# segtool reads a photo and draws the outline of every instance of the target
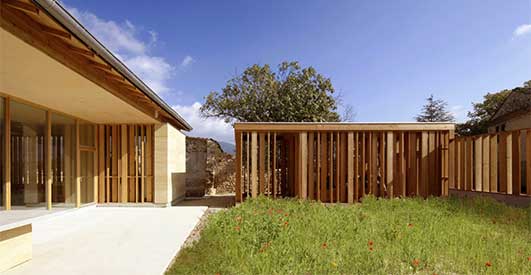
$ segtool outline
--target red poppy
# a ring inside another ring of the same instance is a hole
[[[373,251],[373,247],[369,247],[369,251]]]
[[[369,240],[368,243],[369,246],[372,246],[373,245],[373,241],[371,240]]]
[[[531,261],[531,256],[527,258],[529,262],[530,261]]]
[[[219,273],[215,273],[215,275],[222,275]]]
[[[285,217],[288,217],[290,215],[287,213],[285,213]]]
[[[233,229],[235,229],[235,231],[240,231],[240,226],[237,226]]]
[[[491,267],[492,265],[490,261],[488,261],[485,263],[486,267]]]
[[[410,228],[414,226],[412,225],[414,224],[408,223],[408,227],[410,227]]]
[[[285,221],[284,224],[284,226],[287,226],[289,224],[288,221]]]
[[[413,259],[412,264],[413,266],[417,267],[419,265],[420,261],[419,259]]]
[[[327,243],[323,243],[322,246],[323,249],[327,248]]]

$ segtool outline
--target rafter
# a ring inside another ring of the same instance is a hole
[[[68,45],[68,47],[72,52],[80,54],[91,57],[94,57],[95,55],[92,51],[83,49],[72,45]]]
[[[50,27],[42,24],[39,24],[40,29],[44,32],[52,35],[57,36],[62,38],[71,39],[72,36],[67,32]]]
[[[108,65],[100,63],[95,61],[89,60],[89,64],[95,67],[100,69],[104,69],[110,71],[112,70],[112,67]]]
[[[30,12],[35,14],[39,14],[39,9],[35,6],[29,3],[24,2],[16,0],[2,0],[1,2],[8,7],[20,10],[26,12]]]

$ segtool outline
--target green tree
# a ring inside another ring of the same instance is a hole
[[[456,127],[457,133],[460,135],[475,135],[487,133],[488,129],[488,125],[489,121],[503,103],[507,96],[512,90],[502,90],[502,91],[491,93],[487,93],[483,98],[483,102],[473,103],[472,102],[473,110],[469,111],[467,115],[468,119],[465,123],[459,124]]]
[[[415,117],[417,122],[453,122],[455,119],[452,113],[447,110],[447,103],[440,99],[435,99],[433,94],[426,99],[427,103],[423,107],[420,114]]]
[[[229,123],[240,121],[241,122],[316,122],[339,121],[341,116],[336,112],[338,104],[333,96],[334,90],[330,79],[318,73],[313,67],[303,68],[296,62],[282,62],[276,71],[271,70],[270,65],[254,65],[249,67],[240,75],[229,80],[221,93],[214,91],[207,96],[201,108],[202,115],[206,117],[217,117],[222,118]]]

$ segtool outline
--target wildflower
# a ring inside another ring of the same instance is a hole
[[[531,256],[527,258],[529,262],[530,261],[531,262]]]
[[[412,264],[415,268],[416,267],[419,265],[420,261],[419,259],[413,259]]]
[[[242,217],[240,216],[238,216],[236,217],[235,218],[236,221],[241,221],[242,219]]]
[[[265,251],[270,245],[272,243],[268,242],[266,244],[265,242],[261,248],[260,247],[259,253],[261,253]]]
[[[290,215],[287,213],[286,212],[284,216],[287,217]]]
[[[288,221],[285,221],[284,224],[284,226],[288,226],[289,222],[288,224]]]
[[[414,226],[413,225],[412,223],[408,223],[408,227],[410,228]]]
[[[492,265],[490,261],[488,261],[485,263],[486,267],[491,267]]]
[[[234,230],[235,228],[235,231],[240,231],[240,226],[235,226]]]
[[[369,240],[368,243],[369,246],[372,246],[373,245],[373,241],[371,240]]]
[[[327,248],[327,243],[326,242],[322,244],[322,248],[325,249]]]
[[[369,247],[369,251],[373,251],[373,247]]]
[[[279,214],[283,213],[282,212],[282,209],[278,209],[277,212]]]

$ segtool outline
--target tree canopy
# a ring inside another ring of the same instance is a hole
[[[320,74],[312,67],[302,68],[298,62],[284,62],[279,65],[277,70],[273,71],[269,65],[253,65],[245,69],[243,73],[229,80],[221,93],[214,91],[207,96],[201,108],[202,115],[206,117],[217,117],[222,118],[229,123],[238,122],[315,122],[340,121],[340,116],[336,111],[338,105],[333,95],[334,89],[330,79]]]
[[[501,106],[505,100],[512,90],[506,90],[508,89],[497,92],[488,93],[484,96],[482,102],[472,103],[473,110],[467,113],[468,119],[465,123],[458,124],[456,128],[458,134],[463,135],[475,135],[487,133],[488,131],[489,122],[494,115]],[[531,88],[531,80],[530,80],[523,83],[523,88]],[[514,89],[520,89],[518,87]]]
[[[453,122],[455,119],[452,113],[447,110],[447,103],[443,100],[439,99],[435,99],[433,94],[426,99],[426,104],[422,108],[421,113],[415,117],[417,122]]]

